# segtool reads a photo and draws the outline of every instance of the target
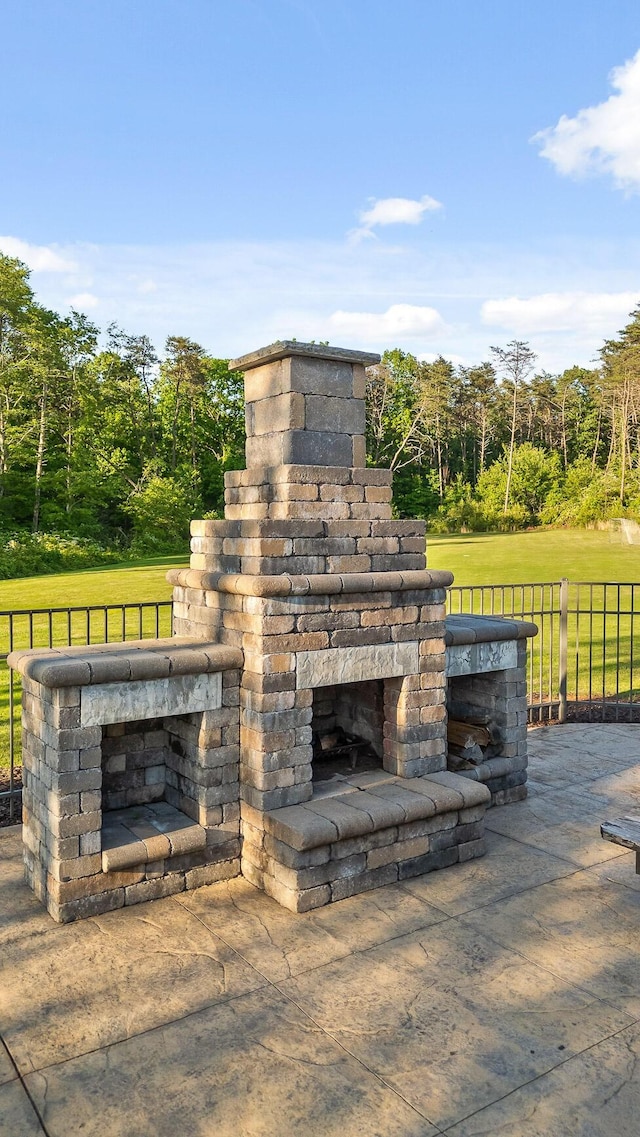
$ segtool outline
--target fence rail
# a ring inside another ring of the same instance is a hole
[[[528,692],[530,721],[565,721],[567,717],[580,715],[604,721],[640,721],[640,647],[635,647],[636,628],[640,627],[640,583],[571,582],[564,578],[555,582],[451,587],[448,597],[448,612],[501,615],[535,621],[540,633],[529,645]],[[171,635],[171,601],[125,604],[0,612],[0,819],[4,811],[10,821],[18,818],[20,789],[19,702],[19,680],[6,666],[7,653],[19,648],[49,647]]]
[[[6,611],[0,612],[0,822],[4,814],[9,823],[18,818],[21,787],[19,776],[20,767],[19,712],[20,699],[19,680],[6,665],[7,655],[13,650],[40,647],[54,647],[157,637],[172,635],[171,601],[158,601]]]
[[[635,646],[636,631],[640,626],[640,584],[617,582],[572,582],[564,578],[558,581],[538,584],[509,584],[474,586],[454,586],[449,590],[448,607],[449,612],[498,615],[535,621],[539,634],[529,645],[528,672],[529,717],[531,721],[552,720],[564,721],[569,717],[579,715],[603,721],[640,721],[640,653]]]

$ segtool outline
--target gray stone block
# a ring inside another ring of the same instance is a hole
[[[292,431],[283,436],[283,459],[285,463],[298,464],[305,463],[329,466],[350,467],[353,453],[352,437],[345,433],[304,430],[305,431]]]
[[[339,398],[308,394],[305,400],[305,426],[307,431],[318,431],[349,435],[363,435],[365,430],[365,401],[351,398]]]

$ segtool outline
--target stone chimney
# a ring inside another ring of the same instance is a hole
[[[380,362],[380,355],[294,341],[283,341],[231,361],[230,367],[244,372],[246,409],[246,468],[297,464],[360,467],[366,466],[365,442],[365,367]]]

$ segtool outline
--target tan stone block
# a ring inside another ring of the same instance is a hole
[[[246,672],[252,672],[266,676],[279,673],[293,672],[295,668],[295,654],[291,652],[283,652],[266,654],[246,652],[244,661],[245,673],[243,685],[246,681]]]
[[[420,712],[420,722],[424,724],[437,722],[441,722],[446,716],[446,708],[443,701],[443,704],[423,707]]]
[[[329,646],[329,636],[327,632],[314,632],[300,633],[294,632],[288,635],[270,636],[262,636],[262,646],[265,653],[308,651],[318,650]]]
[[[366,443],[364,435],[354,435],[352,445],[353,467],[364,467],[366,463]]]
[[[274,362],[265,364],[246,372],[244,378],[245,400],[249,402],[271,398],[275,397],[289,390],[289,382],[290,360],[279,360]]]
[[[243,689],[241,696],[241,705],[255,712],[270,713],[289,710],[298,705],[310,705],[297,703],[297,697],[295,691],[287,691],[267,693],[261,693]]]
[[[85,856],[81,855],[76,858],[60,861],[52,860],[50,867],[51,875],[61,881],[70,881],[102,873],[102,866],[100,853]]]
[[[363,612],[361,616],[361,622],[363,627],[373,627],[378,625],[411,624],[417,621],[419,611],[417,606],[409,605],[404,607],[393,607],[385,608],[379,611],[373,610]]]
[[[154,879],[141,881],[140,883],[131,885],[125,889],[125,906],[173,895],[185,889],[185,877],[183,873],[173,873]]]
[[[375,503],[387,503],[392,501],[392,490],[388,487],[366,486],[365,489],[365,498],[366,502]]]
[[[100,830],[102,822],[102,814],[101,809],[91,813],[58,816],[52,813],[48,814],[48,824],[53,834],[61,838],[74,837],[96,830]]]
[[[228,518],[234,520],[252,520],[270,517],[269,511],[270,507],[267,503],[258,503],[253,505],[230,505],[225,507],[225,513]]]
[[[366,392],[366,373],[364,365],[355,363],[352,367],[353,397],[357,399],[364,399]]]
[[[327,884],[301,891],[288,888],[269,874],[262,873],[262,885],[264,891],[284,907],[293,912],[300,913],[311,910],[329,903],[331,896],[331,887]]]
[[[383,503],[368,503],[353,503],[350,507],[350,516],[357,520],[365,519],[378,520],[391,519],[391,505]]]
[[[295,730],[281,731],[261,731],[240,725],[240,743],[242,748],[247,747],[257,752],[265,752],[270,753],[278,751],[283,751],[295,746]]]
[[[185,872],[185,886],[187,890],[229,879],[239,876],[241,870],[239,857],[217,862],[213,864],[198,866]]]
[[[329,484],[321,484],[319,488],[319,496],[322,501],[339,502],[362,502],[364,499],[364,486],[352,485],[340,486]]]
[[[327,571],[335,573],[369,572],[371,569],[371,560],[370,556],[363,554],[353,554],[355,555],[337,556],[331,556],[327,558]]]
[[[285,501],[317,501],[319,496],[318,492],[319,486],[314,483],[305,484],[297,483],[280,483],[274,486],[273,500],[282,502]]]

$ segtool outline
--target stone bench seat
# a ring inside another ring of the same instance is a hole
[[[163,801],[151,804],[110,811],[104,814],[101,832],[102,872],[118,871],[194,852],[205,847],[207,843],[206,829],[169,804]]]
[[[383,829],[435,817],[440,814],[462,811],[489,804],[490,794],[485,786],[446,771],[431,774],[427,777],[407,779],[375,771],[340,779],[345,783],[330,794],[320,793],[304,804],[276,809],[265,813],[265,831],[300,852],[376,832]]]
[[[454,614],[445,617],[445,642],[447,646],[525,639],[534,637],[538,631],[537,625],[529,621],[518,621],[506,617],[469,614],[465,615]]]
[[[44,649],[40,648],[12,652],[8,658],[8,665],[26,677],[49,688],[78,687],[216,673],[242,666],[243,654],[239,649],[182,636]]]

